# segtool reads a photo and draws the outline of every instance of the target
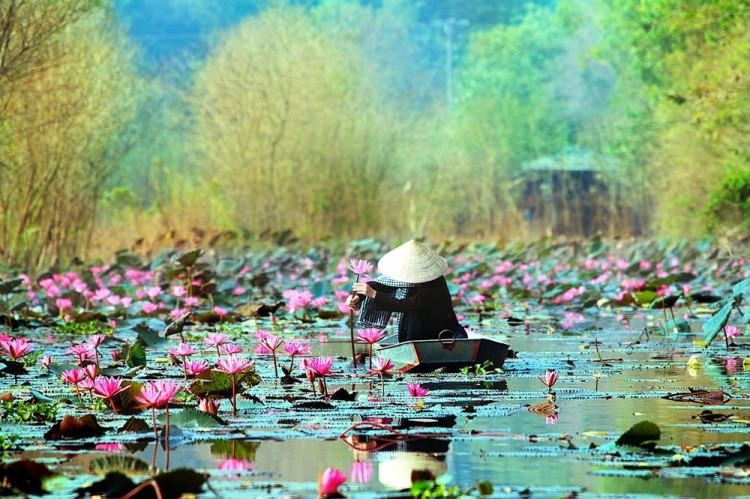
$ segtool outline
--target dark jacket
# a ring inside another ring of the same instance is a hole
[[[452,300],[444,276],[437,279],[408,288],[407,295],[402,301],[395,298],[396,288],[372,281],[368,283],[377,292],[373,302],[376,307],[381,310],[395,312],[403,312],[398,331],[399,341],[430,339],[436,339],[442,331],[447,329],[453,331],[456,337],[466,337],[466,332],[458,321],[452,305]]]

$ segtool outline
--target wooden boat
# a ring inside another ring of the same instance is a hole
[[[438,339],[408,341],[399,343],[397,335],[393,335],[384,339],[373,347],[373,355],[382,358],[390,359],[401,373],[412,372],[429,372],[443,367],[446,371],[456,371],[461,368],[484,363],[488,361],[496,368],[502,367],[508,351],[509,344],[475,335],[465,338],[455,338],[451,335],[443,335]]]

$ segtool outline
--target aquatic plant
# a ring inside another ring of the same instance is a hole
[[[273,361],[275,378],[278,379],[278,373],[276,353],[277,349],[282,345],[283,341],[277,336],[270,333],[267,333],[262,336],[261,340],[261,344],[267,348],[271,352]]]
[[[558,373],[554,370],[547,370],[544,378],[538,377],[539,381],[548,389],[548,393],[552,391],[552,387],[554,386],[558,379]]]
[[[96,377],[93,381],[93,394],[109,402],[114,413],[117,414],[117,408],[114,399],[115,396],[126,389],[128,388],[122,385],[123,381],[124,380],[111,377]]]
[[[417,383],[407,383],[407,390],[410,396],[416,398],[420,398],[425,397],[430,394],[430,390]]]
[[[151,409],[152,423],[155,437],[155,441],[158,441],[158,434],[155,413],[156,409],[166,409],[165,437],[168,448],[169,442],[169,404],[174,398],[178,392],[183,388],[177,384],[170,381],[159,380],[146,383],[142,386],[139,394],[134,397],[135,401],[141,404],[144,409]]]
[[[369,368],[368,373],[372,376],[379,376],[381,381],[382,395],[383,397],[385,395],[384,386],[384,378],[392,376],[392,372],[395,367],[393,363],[390,359],[378,358],[374,360],[374,365]]]
[[[318,493],[320,498],[330,497],[338,493],[338,489],[346,480],[346,476],[344,472],[334,467],[327,467],[320,476],[318,482]]]
[[[217,362],[217,371],[226,373],[230,375],[232,380],[232,416],[236,418],[236,406],[237,384],[237,375],[243,373],[254,364],[246,358],[231,356],[220,358]]]
[[[373,344],[378,342],[385,337],[385,331],[377,328],[366,328],[359,331],[357,335],[357,340],[368,345],[369,368],[372,368],[372,350]]]

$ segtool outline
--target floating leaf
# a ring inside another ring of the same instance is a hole
[[[190,267],[194,266],[199,257],[203,254],[203,249],[197,249],[185,253],[177,258],[177,262],[178,262],[184,267]]]
[[[44,439],[49,440],[76,439],[94,437],[103,435],[106,431],[98,423],[94,415],[89,414],[80,417],[76,417],[69,415],[64,416],[62,420],[54,424],[50,430],[44,434]]]
[[[170,424],[180,428],[208,428],[219,427],[226,424],[217,417],[206,412],[191,408],[187,408],[180,411],[176,412],[170,414]],[[158,420],[163,424],[166,419],[163,413]]]
[[[629,446],[644,447],[660,439],[660,430],[657,425],[649,421],[642,421],[633,426],[617,439],[616,445],[621,446]]]

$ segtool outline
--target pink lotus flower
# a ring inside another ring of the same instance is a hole
[[[70,384],[76,386],[80,384],[83,380],[87,378],[87,375],[85,370],[81,368],[73,368],[75,369],[66,370],[62,372],[61,378],[64,383]]]
[[[72,308],[72,300],[67,298],[58,298],[55,302],[56,307],[61,311],[68,310]]]
[[[204,360],[184,360],[183,364],[185,371],[188,375],[196,376],[210,368],[209,364]]]
[[[271,351],[276,351],[281,345],[283,341],[278,336],[268,333],[267,333],[262,336],[261,343],[263,344]]]
[[[544,378],[538,377],[541,383],[548,388],[548,391],[551,391],[553,386],[554,386],[558,379],[558,373],[554,370],[547,370]]]
[[[217,370],[229,374],[235,375],[243,372],[253,365],[251,361],[245,358],[232,355],[222,358],[217,361]]]
[[[199,401],[198,408],[199,410],[210,414],[215,416],[218,412],[220,405],[220,401],[209,397],[210,398],[201,398]]]
[[[142,307],[143,312],[147,314],[151,314],[152,313],[160,308],[158,304],[154,304],[150,302],[145,302]]]
[[[105,288],[98,288],[95,292],[93,296],[93,301],[101,301],[105,300],[111,295],[111,291],[109,289]]]
[[[729,325],[725,326],[725,330],[727,338],[734,338],[739,336],[743,334],[740,328],[735,326]]]
[[[246,290],[244,287],[237,286],[232,290],[232,294],[236,296],[240,296],[244,294],[245,294]]]
[[[50,355],[44,355],[40,360],[41,365],[46,369],[49,370],[50,367],[52,362],[52,359]]]
[[[172,287],[172,295],[176,297],[180,297],[185,296],[187,292],[185,287],[180,285]]]
[[[359,331],[357,337],[360,342],[365,343],[371,345],[378,342],[385,336],[385,332],[383,330],[375,328],[367,328]]]
[[[127,389],[127,386],[122,386],[123,380],[110,377],[99,377],[93,380],[93,391],[95,395],[110,402],[113,412],[117,415],[117,409],[114,401],[114,397],[121,392]]]
[[[274,367],[275,377],[278,378],[278,371],[276,355],[276,350],[281,346],[283,342],[278,336],[268,333],[264,333],[261,340],[261,344],[267,348],[270,352],[272,354]],[[260,335],[261,331],[258,331],[257,335]]]
[[[173,348],[168,351],[171,355],[176,356],[185,357],[194,355],[199,352],[193,348],[190,344],[184,342],[179,344],[178,348]]]
[[[85,343],[77,344],[70,347],[66,350],[66,353],[70,354],[76,358],[80,366],[86,361],[95,358],[95,353],[89,345]]]
[[[355,274],[359,276],[362,275],[367,274],[373,270],[374,266],[366,260],[358,259],[350,259],[350,264],[348,268]]]
[[[156,442],[159,440],[157,428],[155,411],[162,408],[166,409],[165,438],[166,442],[169,442],[169,404],[171,401],[182,388],[178,385],[170,381],[163,381],[154,381],[144,384],[141,389],[140,394],[134,397],[135,401],[140,403],[143,408],[150,408],[151,410],[153,428]]]
[[[176,308],[172,310],[171,310],[169,314],[170,318],[174,320],[178,320],[190,312],[189,309],[185,308]]]
[[[430,390],[417,383],[407,383],[407,389],[410,396],[416,398],[420,398],[429,395]]]
[[[216,348],[230,343],[229,339],[226,335],[219,333],[208,333],[206,337],[203,341],[204,345],[211,348]]]
[[[293,340],[289,340],[284,343],[284,349],[287,354],[293,357],[297,355],[305,355],[310,353],[310,346],[307,344]]]
[[[15,361],[22,358],[28,354],[34,349],[34,345],[25,338],[13,338],[0,342],[0,347],[8,357]]]
[[[233,355],[243,353],[244,349],[238,345],[231,343],[223,345],[219,347],[222,355]]]
[[[149,382],[143,385],[141,389],[140,394],[134,397],[135,401],[140,403],[145,408],[161,409],[167,407],[169,403],[173,400],[177,393],[183,389],[180,386],[170,381],[159,380]]]
[[[380,358],[376,358],[373,362],[373,366],[367,371],[370,375],[383,377],[392,375],[392,372],[395,367],[393,363],[390,359]]]
[[[161,287],[155,286],[150,286],[152,287],[147,287],[145,290],[146,295],[152,300],[162,294],[162,290]]]
[[[346,475],[340,470],[336,468],[330,467],[325,469],[318,481],[318,491],[320,496],[330,496],[338,493],[338,489],[346,480]]]
[[[252,366],[252,362],[247,359],[231,356],[221,358],[217,362],[217,371],[226,373],[231,375],[232,379],[232,413],[233,417],[236,417],[236,392],[237,394],[236,379],[237,375],[242,373]]]
[[[200,301],[198,297],[193,296],[191,297],[187,297],[184,299],[184,303],[186,307],[193,307],[198,305]]]
[[[547,416],[545,419],[545,424],[549,425],[550,424],[557,424],[559,419],[559,418],[558,414],[555,414],[551,416]]]
[[[385,336],[385,332],[383,330],[375,328],[367,328],[359,331],[357,336],[357,340],[368,345],[368,351],[369,365],[372,369],[372,346],[379,341]]]
[[[312,370],[316,375],[324,377],[328,375],[332,367],[333,361],[333,357],[314,357],[316,358],[309,359],[307,364],[308,368]]]
[[[214,306],[213,311],[218,317],[223,318],[227,316],[228,314],[228,310],[222,307],[218,306]]]
[[[123,380],[112,377],[97,377],[94,381],[93,387],[94,395],[106,399],[110,399],[127,388],[128,387],[122,386]]]

